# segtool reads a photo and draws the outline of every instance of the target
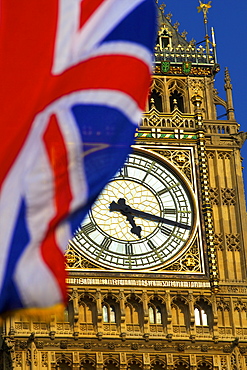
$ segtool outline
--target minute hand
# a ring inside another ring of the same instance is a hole
[[[145,218],[149,220],[165,223],[172,226],[175,226],[189,230],[190,230],[191,227],[188,225],[178,222],[174,221],[158,216],[148,213],[138,210],[132,209],[131,206],[129,211],[134,215],[138,217]]]

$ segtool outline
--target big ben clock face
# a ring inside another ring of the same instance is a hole
[[[195,202],[193,193],[187,181],[166,161],[161,160],[159,156],[151,156],[145,149],[130,154],[124,166],[109,183],[101,194],[83,223],[80,230],[75,238],[74,242],[84,256],[90,260],[108,269],[133,270],[144,270],[155,271],[178,257],[187,247],[195,232],[196,218]]]

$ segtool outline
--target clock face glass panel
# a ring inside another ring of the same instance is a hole
[[[156,270],[168,263],[184,250],[194,231],[195,217],[193,195],[181,178],[167,163],[143,153],[132,153],[128,158],[124,166],[109,183],[97,200],[82,225],[80,230],[73,239],[76,245],[85,257],[106,268],[126,270]],[[126,205],[133,210],[145,212],[139,215],[133,213],[130,221],[122,210],[110,211],[110,205],[113,201],[118,204],[119,199],[124,199]],[[133,232],[133,227],[139,227],[140,234]],[[161,218],[155,220],[151,219],[153,215]],[[173,224],[167,224],[167,220]]]

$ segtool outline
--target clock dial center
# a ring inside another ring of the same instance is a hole
[[[143,185],[137,182],[123,179],[110,182],[101,194],[92,209],[92,215],[98,226],[106,233],[111,236],[121,240],[128,241],[137,240],[151,234],[157,227],[157,222],[140,218],[134,218],[135,225],[131,225],[130,221],[126,219],[126,214],[119,212],[110,212],[109,205],[119,199],[124,199],[127,205],[126,210],[130,207],[142,211],[160,215],[161,212],[159,204],[154,194],[147,188]],[[132,228],[135,232],[135,226],[141,231],[141,235],[137,230],[134,234]]]

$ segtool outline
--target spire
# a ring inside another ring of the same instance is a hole
[[[159,28],[157,42],[154,53],[156,65],[162,62],[161,69],[162,73],[167,73],[170,67],[172,68],[176,65],[182,67],[184,75],[189,74],[193,63],[193,73],[196,74],[198,68],[206,68],[211,70],[212,74],[216,74],[218,70],[215,67],[217,63],[215,49],[215,39],[213,36],[213,44],[209,39],[207,28],[207,13],[209,8],[211,7],[210,0],[208,4],[203,4],[200,0],[200,6],[198,6],[198,10],[203,11],[206,34],[205,39],[207,45],[199,45],[195,43],[195,40],[187,41],[186,39],[187,31],[180,33],[178,29],[179,23],[177,22],[173,24],[171,22],[171,14],[166,14],[165,11],[167,7],[163,4],[159,5],[158,0],[156,0],[157,7],[158,21]],[[209,47],[212,43],[213,49]]]
[[[211,9],[211,5],[210,5],[212,1],[209,1],[208,5],[203,3],[199,0],[200,5],[197,7],[198,11],[198,12],[203,11],[204,21],[205,30],[205,34],[206,48],[207,54],[209,54],[209,43],[210,43],[209,39],[207,23],[208,23],[207,14],[210,7]]]
[[[226,92],[227,106],[227,111],[228,119],[231,120],[235,120],[234,109],[233,105],[232,88],[231,80],[229,72],[227,66],[225,69],[225,83],[224,87]]]

